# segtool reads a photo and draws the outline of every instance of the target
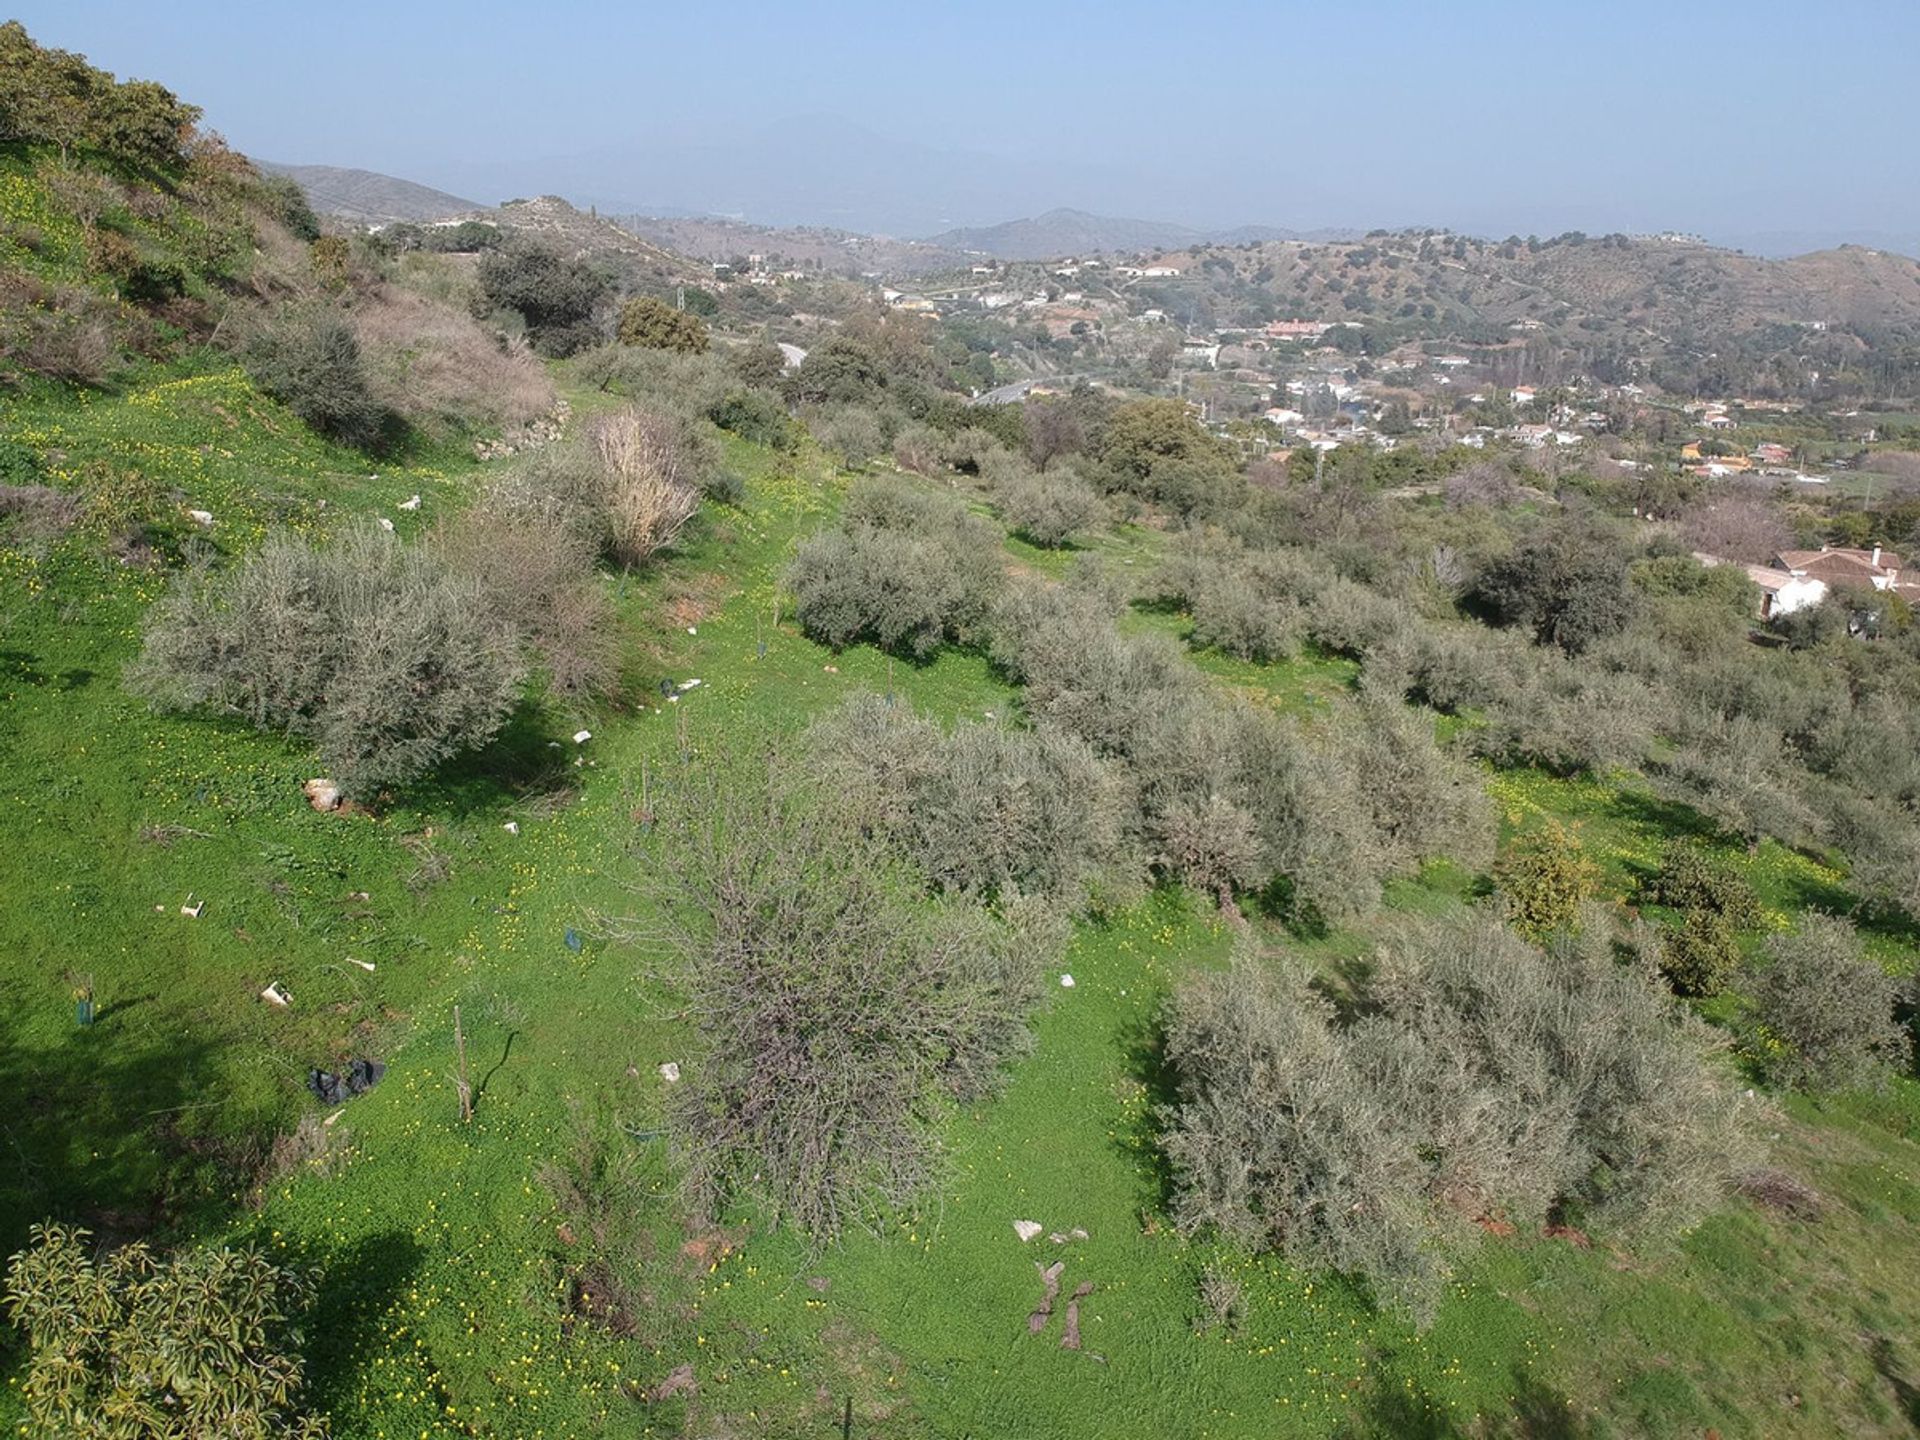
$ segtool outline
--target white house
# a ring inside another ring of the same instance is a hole
[[[1179,267],[1164,265],[1149,265],[1141,273],[1148,278],[1178,277],[1183,273]]]
[[[1767,619],[1817,605],[1826,595],[1828,587],[1822,580],[1776,567],[1753,564],[1739,566],[1762,592],[1760,618]],[[1694,551],[1694,558],[1704,566],[1711,568],[1730,563],[1719,556]]]
[[[1510,392],[1510,401],[1513,405],[1520,406],[1532,404],[1536,397],[1536,391],[1531,387],[1514,387]]]

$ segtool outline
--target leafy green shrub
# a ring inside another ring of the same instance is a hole
[[[290,307],[270,313],[251,328],[240,345],[240,358],[253,382],[265,393],[282,402],[314,430],[338,442],[364,449],[376,448],[385,438],[389,416],[373,394],[354,328],[345,316],[326,308]]]
[[[1725,916],[1713,910],[1697,909],[1688,912],[1679,928],[1666,934],[1661,967],[1679,994],[1708,998],[1724,990],[1740,966],[1742,956],[1734,930]]]
[[[751,442],[764,445],[783,453],[792,453],[797,450],[802,430],[776,398],[765,391],[757,389],[731,389],[708,412],[708,418],[717,426]]]
[[[802,542],[786,576],[802,625],[811,636],[837,649],[866,639],[885,649],[923,658],[947,640],[965,641],[975,634],[999,581],[997,532],[956,502],[916,494],[895,483],[874,481],[854,487],[843,513],[841,528],[824,531]]]
[[[535,244],[488,252],[481,258],[477,277],[486,302],[497,310],[508,310],[520,315],[536,348],[551,356],[568,356],[593,344],[599,337],[591,322],[607,290],[607,282],[587,265]]]
[[[217,708],[243,716],[261,727],[311,738],[329,772],[348,794],[363,795],[414,779],[455,753],[482,745],[498,731],[516,695],[523,672],[514,635],[493,625],[481,582],[456,573],[428,550],[406,547],[378,529],[354,529],[324,549],[290,537],[273,539],[230,574],[217,578],[202,567],[184,575],[150,611],[142,652],[129,671],[129,684],[156,704],[171,709]]]
[[[1635,614],[1636,594],[1630,583],[1626,556],[1598,539],[1567,529],[1527,545],[1485,567],[1476,581],[1477,600],[1502,624],[1527,626],[1541,643],[1551,643],[1575,655],[1600,640],[1619,633]]]
[[[1431,1317],[1454,1259],[1482,1241],[1482,1219],[1532,1226],[1566,1215],[1632,1232],[1676,1232],[1698,1221],[1750,1165],[1756,1148],[1742,1102],[1712,1065],[1710,1033],[1643,976],[1615,964],[1605,944],[1569,948],[1549,959],[1484,912],[1406,927],[1384,945],[1356,1003],[1340,1012],[1314,989],[1304,966],[1267,959],[1245,944],[1230,971],[1194,977],[1174,997],[1166,1046],[1179,1085],[1164,1144],[1175,1174],[1175,1214],[1185,1229],[1213,1229],[1246,1244],[1279,1250],[1296,1264],[1364,1276],[1377,1296]]]
[[[799,786],[728,789],[698,779],[665,806],[659,864],[647,868],[642,885],[666,917],[667,980],[683,993],[702,1048],[670,1098],[671,1141],[693,1202],[709,1213],[736,1196],[755,1199],[768,1214],[823,1242],[919,1196],[932,1180],[939,1146],[936,1118],[950,1100],[976,1096],[993,1085],[1002,1062],[1030,1041],[1025,1016],[1041,995],[1042,969],[1061,937],[1036,908],[1019,904],[1003,922],[971,903],[927,903],[921,878]]]
[[[1766,1058],[1769,1072],[1782,1083],[1807,1089],[1836,1090],[1877,1082],[1905,1069],[1912,1057],[1912,1038],[1894,1015],[1903,984],[1866,956],[1853,926],[1841,918],[1808,911],[1791,932],[1770,936],[1754,991],[1756,1013],[1768,1033],[1784,1048]]]
[[[20,1393],[37,1433],[107,1440],[196,1440],[200,1437],[292,1437],[319,1440],[328,1432],[322,1420],[296,1413],[304,1374],[291,1321],[306,1292],[301,1280],[252,1249],[203,1249],[156,1257],[143,1242],[125,1245],[98,1259],[88,1231],[56,1225],[34,1226],[31,1245],[10,1258],[5,1301],[9,1316],[26,1334],[31,1351]]]
[[[1516,840],[1494,867],[1494,880],[1505,902],[1508,919],[1526,936],[1538,940],[1576,925],[1583,904],[1594,895],[1600,878],[1599,867],[1588,857],[1576,832],[1550,819],[1543,826]]]
[[[652,297],[638,296],[627,301],[621,310],[617,331],[619,342],[626,345],[699,354],[707,350],[709,342],[707,326],[697,315],[678,309]]]
[[[1666,847],[1658,870],[1647,893],[1655,903],[1683,911],[1707,911],[1722,918],[1733,931],[1755,930],[1763,919],[1760,904],[1752,889],[1731,865],[1717,858],[1697,842],[1675,841]]]

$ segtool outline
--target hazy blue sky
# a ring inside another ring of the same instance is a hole
[[[1450,225],[1483,233],[1684,229],[1743,244],[1777,233],[1914,245],[1920,234],[1920,0],[1635,0],[1573,5],[1557,0],[1410,0],[1406,3],[932,3],[510,4],[494,0],[256,0],[1,0],[42,42],[79,50],[114,72],[160,80],[197,103],[238,148],[272,159],[381,169],[484,200],[547,190],[612,207],[707,210],[913,232],[1070,206],[1206,225]]]

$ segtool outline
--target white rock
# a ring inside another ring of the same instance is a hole
[[[520,834],[520,828],[517,822],[513,821],[509,821],[504,823],[503,828],[507,833],[515,835]]]
[[[1067,973],[1063,973],[1060,977],[1060,984],[1062,988],[1073,988],[1076,982],[1071,974]]]
[[[1014,1220],[1013,1227],[1022,1242],[1030,1242],[1042,1233],[1043,1227],[1039,1222],[1028,1220]]]
[[[670,1083],[677,1083],[681,1077],[680,1065],[676,1062],[665,1062],[659,1066],[659,1072],[664,1080]]]
[[[592,738],[590,730],[584,729],[574,732],[573,740],[576,745],[585,743]]]
[[[397,508],[403,511],[417,511],[420,507],[422,502],[419,494],[414,494],[407,500],[398,504]]]
[[[290,998],[280,990],[276,982],[268,985],[259,995],[262,999],[278,1007],[285,1008],[290,1005]]]
[[[318,777],[306,781],[302,788],[313,809],[320,812],[328,812],[339,808],[341,804],[341,795],[338,785],[330,779]]]
[[[389,533],[393,532],[395,528],[393,522],[385,517],[377,517],[377,523],[383,530]]]
[[[690,625],[686,628],[689,635],[697,635],[697,627]]]
[[[697,678],[693,678],[680,683],[677,688],[680,692],[685,692],[700,686],[703,682]]]
[[[197,509],[191,509],[186,513],[199,525],[204,528],[211,528],[213,524],[213,515],[209,511]]]

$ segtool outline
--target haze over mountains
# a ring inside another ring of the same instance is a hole
[[[514,184],[507,173],[484,162],[454,166],[460,177],[447,180],[466,193],[506,196],[564,193],[574,204],[642,222],[683,222],[678,246],[669,225],[655,224],[646,238],[699,257],[721,243],[711,226],[731,226],[742,232],[731,249],[751,249],[752,235],[803,230],[838,241],[876,239],[890,242],[863,256],[863,268],[924,269],[935,252],[970,252],[1007,260],[1034,260],[1066,255],[1182,249],[1205,243],[1231,245],[1287,240],[1333,241],[1356,238],[1377,222],[1289,227],[1258,223],[1207,225],[1132,217],[1055,204],[1057,176],[1038,176],[1013,188],[1029,190],[1035,199],[1029,215],[995,222],[984,218],[1006,211],[991,198],[1013,177],[933,166],[950,185],[941,205],[903,198],[903,175],[921,180],[930,157],[952,161],[954,153],[886,142],[852,125],[864,163],[826,181],[807,159],[810,146],[803,132],[785,138],[792,144],[752,148],[758,158],[749,166],[737,145],[702,144],[640,157],[624,150],[557,158],[535,184]],[[370,170],[324,164],[269,163],[266,168],[301,179],[319,210],[359,224],[430,220],[485,208],[450,191]],[[1920,258],[1920,232],[1804,228],[1710,234],[1712,244],[1771,259],[1854,244]],[[1553,231],[1519,224],[1485,237]],[[1303,209],[1325,214],[1326,207],[1302,198]],[[954,225],[955,212],[968,215],[969,223]]]

